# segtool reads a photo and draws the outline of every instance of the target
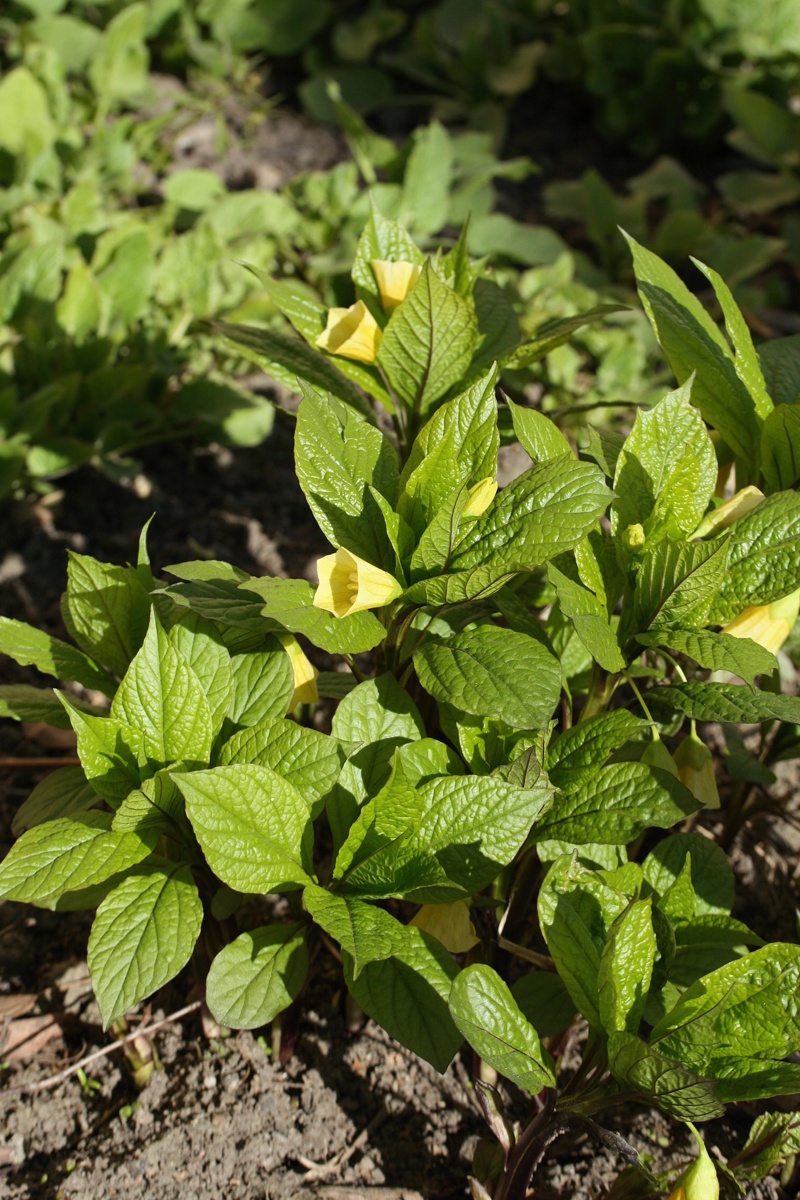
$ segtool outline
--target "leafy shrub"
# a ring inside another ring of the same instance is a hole
[[[800,1026],[795,1008],[800,947],[764,941],[731,914],[735,879],[722,848],[701,831],[674,828],[720,803],[710,751],[697,734],[697,721],[773,725],[757,764],[795,753],[800,700],[777,691],[775,655],[796,619],[800,585],[795,400],[786,390],[795,357],[790,338],[757,354],[724,282],[705,268],[723,307],[730,344],[667,266],[632,242],[641,298],[680,384],[637,418],[627,437],[589,428],[584,457],[545,415],[497,395],[496,354],[537,355],[546,335],[521,346],[507,334],[507,310],[459,244],[445,255],[423,256],[403,228],[372,214],[352,267],[357,303],[323,317],[305,295],[268,281],[275,300],[318,347],[255,335],[274,369],[303,375],[295,444],[298,479],[333,552],[318,561],[319,582],[254,577],[218,561],[171,565],[172,584],[153,580],[143,537],[136,566],[114,567],[71,553],[63,614],[74,646],[15,621],[0,620],[0,645],[17,660],[109,698],[96,707],[74,693],[16,686],[0,689],[5,714],[74,728],[82,767],[61,769],[37,787],[16,815],[17,841],[0,868],[3,896],[52,908],[98,908],[87,951],[92,980],[106,1026],[194,960],[212,1014],[223,1026],[261,1027],[298,999],[319,947],[336,943],[352,998],[403,1044],[443,1071],[465,1040],[501,1075],[544,1101],[541,1113],[516,1135],[487,1084],[479,1094],[502,1153],[476,1158],[475,1195],[519,1196],[558,1129],[583,1128],[637,1157],[593,1118],[624,1100],[657,1106],[677,1120],[706,1122],[734,1101],[768,1098],[800,1090]],[[777,1113],[763,1119],[730,1171],[751,1181],[793,1151],[797,1128]],[[496,478],[501,410],[535,464],[498,492]],[[560,1080],[559,1050],[579,1014],[590,1028],[578,1074]],[[258,925],[253,898],[285,892],[291,919]],[[307,706],[322,697],[335,703],[329,734],[311,727]],[[318,673],[301,647],[340,659],[341,670]],[[370,395],[393,417],[394,437],[380,431]],[[724,502],[718,482],[730,470],[740,491]],[[513,965],[505,980],[491,964],[499,946]],[[689,1182],[712,1169],[704,1151]],[[748,814],[727,811],[728,832]]]

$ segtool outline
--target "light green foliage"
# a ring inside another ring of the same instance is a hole
[[[209,971],[207,982],[207,1000],[215,1019],[221,1023],[238,1028],[257,1028],[267,1023],[291,1003],[305,980],[308,967],[308,951],[302,929],[297,925],[262,927],[239,935],[216,956]]]

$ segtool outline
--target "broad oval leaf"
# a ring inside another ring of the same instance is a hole
[[[206,982],[206,999],[213,1016],[222,1025],[237,1029],[255,1029],[270,1022],[294,1000],[304,983],[308,969],[308,951],[304,928],[298,924],[263,926],[241,934],[220,951],[211,964]]]

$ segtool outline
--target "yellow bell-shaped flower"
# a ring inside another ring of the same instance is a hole
[[[315,703],[319,700],[319,696],[316,681],[319,673],[307,657],[296,639],[289,633],[277,636],[289,656],[292,668],[294,681],[294,691],[286,712],[292,712],[300,704],[308,704]]]
[[[391,262],[384,260],[372,259],[370,263],[378,285],[382,306],[387,311],[396,307],[403,301],[416,283],[422,270],[421,265],[404,262]]]
[[[723,628],[722,632],[741,638],[749,638],[758,643],[775,655],[791,633],[800,611],[800,588],[789,595],[766,605],[748,607]]]
[[[498,487],[497,481],[492,477],[486,477],[470,488],[467,502],[462,512],[462,517],[477,517],[483,514],[492,502],[496,494]]]
[[[714,510],[706,516],[698,527],[693,536],[695,538],[705,537],[721,529],[727,528],[737,520],[758,506],[764,499],[764,494],[757,487],[750,485],[740,490],[729,500]]]
[[[316,340],[316,345],[330,353],[369,363],[375,360],[382,335],[381,330],[372,314],[363,302],[359,300],[348,308],[334,308],[329,310],[326,328]]]
[[[367,562],[343,548],[339,548],[336,553],[319,559],[317,565],[319,584],[313,602],[315,606],[342,617],[361,611],[386,606],[399,596],[403,589],[400,583],[387,572]]]
[[[674,755],[674,760],[678,770],[678,777],[684,785],[706,809],[720,809],[720,803],[711,751],[701,740],[693,727],[689,735],[679,745]]]
[[[719,1200],[719,1180],[716,1168],[694,1126],[687,1122],[698,1144],[699,1154],[694,1163],[684,1172],[668,1200]]]
[[[473,924],[470,918],[469,905],[466,899],[447,904],[427,904],[422,906],[410,923],[438,940],[451,953],[462,953],[472,948],[479,941]]]

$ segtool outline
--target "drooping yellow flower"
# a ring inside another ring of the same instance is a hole
[[[766,605],[747,607],[721,631],[735,637],[752,639],[775,655],[791,633],[800,611],[800,588],[789,595]]]
[[[727,528],[737,520],[756,507],[764,500],[764,494],[757,487],[750,485],[740,490],[729,500],[707,515],[698,527],[693,536],[695,538],[702,538],[721,529]]]
[[[319,700],[319,696],[316,681],[319,673],[307,657],[296,639],[290,633],[279,635],[278,639],[288,653],[292,668],[295,688],[286,712],[292,712],[300,704],[308,704],[315,703]]]
[[[689,735],[679,745],[673,758],[678,768],[679,779],[701,804],[708,809],[720,809],[720,803],[711,751],[701,740],[693,727]]]
[[[334,308],[329,310],[326,328],[316,340],[316,345],[330,353],[369,363],[375,360],[382,335],[381,330],[372,314],[361,300],[347,308]]]
[[[410,923],[438,940],[451,953],[462,953],[472,948],[478,941],[473,923],[470,918],[469,905],[466,899],[447,904],[427,904],[422,906]]]
[[[336,553],[319,559],[317,565],[319,584],[313,601],[314,605],[341,617],[364,610],[383,607],[390,603],[403,591],[401,584],[387,572],[367,562],[343,548],[339,548]]]
[[[492,502],[496,494],[498,486],[497,481],[492,477],[486,477],[469,489],[469,497],[462,513],[462,517],[477,517],[483,514]]]
[[[694,1163],[684,1172],[668,1200],[719,1200],[719,1180],[715,1165],[708,1153],[702,1139],[692,1124],[687,1122],[698,1144],[699,1154]]]
[[[420,265],[407,262],[391,262],[384,260],[372,259],[370,263],[377,282],[383,307],[387,311],[396,307],[403,301],[416,283],[422,270]]]

